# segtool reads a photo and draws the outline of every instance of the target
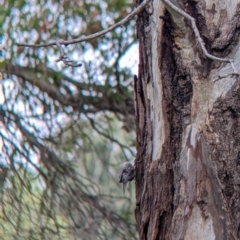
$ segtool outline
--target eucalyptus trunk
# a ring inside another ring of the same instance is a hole
[[[141,240],[169,239],[176,240],[213,240],[240,239],[240,100],[239,77],[233,74],[231,64],[213,60],[206,57],[197,41],[193,31],[191,23],[182,16],[169,8],[161,0],[153,0],[138,17],[137,26],[137,34],[139,42],[140,59],[138,77],[135,77],[135,88],[137,135],[136,182],[136,207],[135,214]],[[239,64],[240,60],[239,38],[240,16],[240,4],[238,0],[188,0],[182,1],[172,1],[177,6],[196,19],[196,23],[201,36],[209,53],[220,58],[232,58],[239,74],[240,72]]]

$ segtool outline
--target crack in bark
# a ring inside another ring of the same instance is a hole
[[[234,229],[238,229],[240,225],[240,215],[239,211],[240,201],[240,170],[238,146],[240,142],[240,110],[239,103],[240,97],[239,92],[239,84],[237,81],[227,94],[225,98],[219,98],[215,103],[212,110],[209,113],[209,122],[210,128],[203,133],[208,139],[210,133],[214,139],[217,135],[220,141],[212,141],[211,145],[213,149],[211,153],[211,157],[213,164],[213,174],[212,179],[217,179],[220,186],[213,186],[214,191],[221,190],[215,194],[221,198],[222,204],[218,207],[223,209],[225,217],[225,228],[229,237],[232,233],[235,240],[239,238],[239,231],[234,233]]]

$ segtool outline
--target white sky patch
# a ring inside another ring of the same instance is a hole
[[[4,101],[4,96],[2,86],[2,73],[0,73],[0,106],[3,105]],[[3,141],[1,137],[0,139],[0,154],[2,151],[3,145]],[[4,123],[0,122],[0,129],[1,127],[3,124]]]
[[[120,67],[122,68],[126,67],[130,67],[132,71],[133,75],[138,75],[138,66],[139,52],[138,45],[137,43],[133,45],[121,59],[120,62]]]
[[[136,44],[132,45],[119,61],[120,65],[120,68],[130,68],[132,72],[132,75],[138,75],[138,71],[139,53],[138,43],[134,43]],[[69,58],[69,59],[73,60],[77,62],[86,63],[88,63],[92,61],[96,63],[98,67],[101,67],[101,64],[104,64],[104,59],[102,59],[100,52],[96,51],[91,48],[88,49],[84,54],[80,55],[81,48],[78,49],[80,50],[77,50],[70,54],[66,54]],[[51,68],[56,68],[59,70],[63,68],[65,66],[63,62],[55,62],[58,58],[54,55],[50,56],[47,56],[51,63],[50,64]],[[104,82],[105,77],[100,75],[102,74],[100,72],[98,75],[98,81],[99,83]],[[80,75],[84,74],[81,68],[79,68],[78,71],[79,75]],[[106,52],[107,50],[109,46],[106,46]],[[71,72],[70,75],[68,76],[71,76]]]
[[[4,96],[1,82],[0,85],[0,104],[1,106],[4,102]],[[1,73],[0,72],[0,74],[1,74]]]

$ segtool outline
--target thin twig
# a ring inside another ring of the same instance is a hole
[[[222,58],[217,57],[209,53],[208,52],[205,47],[205,44],[203,40],[200,35],[199,31],[196,25],[196,20],[191,16],[179,8],[168,0],[161,0],[168,6],[172,9],[177,12],[184,17],[190,21],[192,26],[193,31],[197,40],[200,45],[202,50],[206,57],[207,57],[210,59],[219,61],[224,62],[230,63],[232,68],[235,75],[239,75],[232,59]]]
[[[80,63],[78,63],[74,64],[72,60],[69,60],[69,59],[64,52],[63,48],[60,43],[60,41],[58,38],[56,41],[56,44],[60,52],[60,57],[56,62],[62,61],[65,65],[73,67],[79,67],[83,65]]]
[[[66,41],[63,40],[58,42],[62,45],[66,45],[73,44],[81,42],[88,41],[92,39],[97,38],[115,29],[115,28],[123,26],[125,24],[136,15],[140,13],[148,3],[151,0],[144,0],[139,6],[128,15],[120,21],[115,24],[114,24],[108,28],[88,36],[82,37],[79,38]],[[38,47],[36,48],[43,47],[47,47],[57,45],[57,42],[55,41],[52,42],[44,44],[23,44],[17,43],[18,46],[27,47]]]

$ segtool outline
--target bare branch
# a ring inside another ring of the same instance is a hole
[[[56,44],[61,54],[59,59],[56,62],[62,61],[65,65],[73,67],[79,67],[83,65],[80,63],[74,64],[72,60],[69,60],[65,53],[64,52],[64,51],[59,41],[59,39],[57,39],[56,42]]]
[[[88,41],[92,39],[94,39],[104,35],[109,32],[115,29],[124,25],[136,15],[140,13],[148,3],[151,0],[144,0],[139,6],[128,15],[120,21],[106,29],[90,35],[89,36],[81,37],[79,38],[66,41],[60,41],[58,42],[62,45],[66,45],[78,43]],[[57,41],[54,41],[49,43],[43,44],[23,44],[17,43],[18,46],[27,47],[38,47],[36,48],[43,47],[47,47],[57,45]]]
[[[168,6],[175,11],[190,21],[192,26],[193,31],[195,35],[196,39],[200,45],[202,50],[206,57],[207,57],[210,59],[219,61],[224,62],[230,63],[232,68],[235,75],[239,75],[235,67],[234,63],[232,59],[222,58],[217,57],[209,53],[208,52],[206,49],[205,44],[203,40],[200,35],[199,31],[196,25],[196,20],[191,16],[179,8],[168,0],[161,0]]]

